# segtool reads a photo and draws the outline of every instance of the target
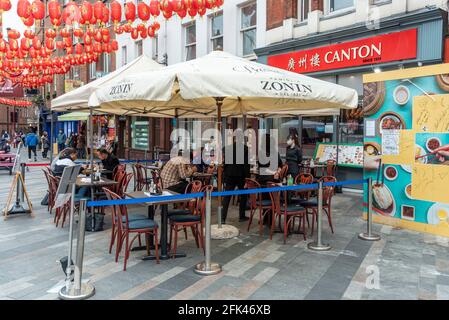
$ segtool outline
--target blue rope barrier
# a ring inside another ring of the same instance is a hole
[[[86,202],[88,207],[98,207],[116,205],[125,205],[160,202],[164,201],[189,200],[203,197],[205,193],[194,193],[192,194],[183,194],[167,196],[155,196],[147,198],[133,199],[111,200],[90,201]],[[221,197],[239,195],[246,195],[264,193],[288,191],[309,190],[319,188],[318,182],[313,184],[299,185],[276,187],[254,189],[236,190],[232,191],[212,192],[211,197]],[[323,183],[323,186],[334,186],[355,185],[368,183],[368,179],[363,180],[350,180],[339,182],[331,182]]]

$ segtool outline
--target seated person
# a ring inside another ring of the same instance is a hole
[[[52,169],[53,175],[61,177],[63,173],[65,167],[75,166],[76,165],[74,161],[77,159],[77,153],[76,149],[72,148],[67,148],[63,150],[63,151],[54,163],[54,167]],[[91,189],[87,187],[81,187],[77,188],[76,195],[77,198],[88,197]],[[83,169],[81,167],[81,172]]]
[[[188,183],[186,179],[192,176],[198,170],[195,165],[191,165],[189,159],[182,157],[182,153],[180,152],[177,157],[171,158],[164,166],[161,171],[160,175],[162,180],[162,184],[164,188],[172,191],[178,193],[184,193]]]
[[[118,158],[114,155],[110,153],[105,149],[101,148],[97,150],[98,156],[100,159],[102,163],[104,169],[111,171],[105,174],[106,178],[111,179],[113,179],[113,172],[112,172],[120,163]]]

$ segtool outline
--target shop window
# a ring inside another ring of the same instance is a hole
[[[354,6],[354,0],[329,0],[329,11],[332,12],[345,9],[350,8]]]
[[[152,39],[152,56],[153,60],[158,61],[158,38],[157,36]]]
[[[192,60],[196,58],[196,23],[192,23],[184,27],[185,31],[185,61],[187,61]]]
[[[212,51],[217,50],[223,50],[223,14],[221,13],[211,17],[210,22],[211,20],[211,34],[210,38],[211,44],[211,49]]]
[[[103,53],[102,56],[102,65],[103,69],[101,71],[103,76],[109,73],[111,68],[110,66],[111,62],[111,58],[109,54],[105,53]]]
[[[254,3],[248,5],[241,8],[241,29],[240,29],[242,40],[242,55],[245,56],[253,55],[256,47],[257,21],[257,5],[254,1]]]
[[[300,21],[305,21],[308,19],[308,15],[310,11],[311,5],[311,0],[302,0],[298,1],[299,8],[298,9],[298,16]]]
[[[95,61],[94,61],[90,64],[89,65],[89,78],[92,79],[96,79],[96,75],[97,65]]]
[[[147,150],[149,145],[149,124],[147,119],[138,117],[134,117],[132,118],[131,129],[131,134],[132,148],[137,149],[143,150]]]

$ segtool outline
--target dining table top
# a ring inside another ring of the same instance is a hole
[[[167,190],[163,190],[163,194],[161,195],[154,195],[149,193],[151,192],[147,191],[137,191],[129,192],[125,193],[126,197],[134,199],[138,199],[155,198],[163,196],[171,196],[178,195],[180,194],[173,191]],[[163,204],[179,203],[187,200],[178,200],[180,199],[169,200],[165,199],[165,200],[149,202],[145,205]],[[193,202],[194,199],[189,200]]]
[[[101,177],[99,181],[91,181],[91,177],[87,177],[79,176],[76,181],[76,186],[81,187],[98,187],[114,185],[118,183],[118,182],[107,178]]]

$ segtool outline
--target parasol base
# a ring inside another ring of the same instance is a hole
[[[361,233],[358,235],[359,239],[367,241],[377,241],[381,240],[381,237],[379,235],[373,234],[363,233]]]
[[[211,228],[211,239],[218,240],[231,239],[237,237],[240,233],[239,229],[231,225],[228,225],[222,224],[220,229],[218,225],[212,225]]]

